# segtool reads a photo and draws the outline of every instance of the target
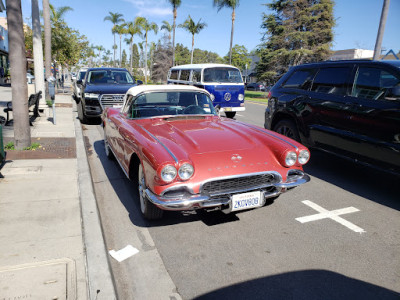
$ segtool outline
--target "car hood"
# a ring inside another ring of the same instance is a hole
[[[86,93],[107,94],[124,94],[132,87],[138,85],[136,84],[87,84],[85,87],[84,92]]]
[[[214,117],[189,117],[184,118],[157,119],[150,122],[145,122],[141,124],[144,129],[159,140],[179,161],[186,160],[192,161],[197,166],[201,166],[210,170],[217,168],[228,168],[239,165],[255,166],[253,171],[258,168],[265,169],[265,164],[279,165],[279,155],[288,148],[294,149],[293,145],[272,134],[270,136],[266,130],[229,119]]]

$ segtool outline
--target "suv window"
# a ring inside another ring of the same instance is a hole
[[[185,81],[189,81],[190,75],[190,70],[181,70],[180,79],[180,80]]]
[[[311,90],[315,92],[325,93],[339,95],[346,95],[346,85],[350,72],[350,68],[344,67],[330,68],[321,68],[315,78],[313,82]]]
[[[179,70],[172,70],[170,74],[170,79],[172,79],[177,80],[178,78],[178,76]]]
[[[310,86],[311,82],[317,70],[313,69],[309,69],[307,70],[299,70],[294,72],[286,81],[283,85],[284,88],[297,88],[307,90],[311,87]]]
[[[370,67],[360,67],[357,73],[355,83],[352,92],[352,96],[362,98],[377,100],[379,99],[392,100],[398,99],[398,97],[392,95],[391,89],[400,84],[400,78],[382,69]]]

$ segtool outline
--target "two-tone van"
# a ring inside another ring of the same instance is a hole
[[[175,84],[192,85],[207,90],[211,95],[214,106],[220,112],[224,112],[227,117],[232,118],[235,116],[236,112],[245,110],[244,97],[244,85],[241,74],[239,69],[231,65],[219,64],[190,64],[172,67],[169,71],[167,80],[169,84]]]

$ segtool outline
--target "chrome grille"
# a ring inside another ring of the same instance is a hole
[[[121,105],[123,104],[124,94],[104,94],[100,96],[100,104],[102,108],[103,109],[107,107],[112,107],[115,105]]]
[[[273,173],[261,173],[263,174],[258,174],[240,177],[236,177],[218,180],[207,182],[203,185],[201,189],[201,193],[212,196],[219,195],[250,191],[256,189],[267,187],[271,185],[280,181],[280,175]]]

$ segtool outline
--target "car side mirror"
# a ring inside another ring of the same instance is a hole
[[[393,96],[400,97],[400,86],[396,86],[391,89],[391,93]]]
[[[83,81],[81,80],[77,80],[76,83],[82,85]]]
[[[143,81],[139,80],[136,81],[137,85],[142,85],[143,83]]]

